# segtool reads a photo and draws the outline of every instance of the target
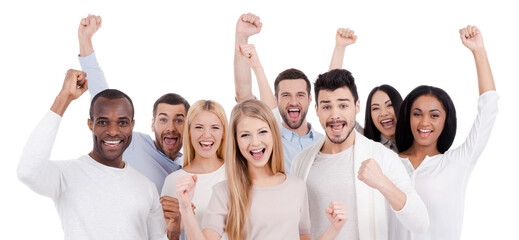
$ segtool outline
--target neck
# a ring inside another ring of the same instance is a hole
[[[164,154],[164,155],[168,156],[171,160],[175,160],[177,158],[178,152],[177,150],[177,152],[173,152],[169,154],[165,153],[164,151],[157,142],[155,139],[154,144],[157,149],[158,150]]]
[[[299,128],[295,129],[290,128],[285,122],[282,122],[282,124],[284,127],[297,134],[301,137],[309,133],[310,129],[306,120],[307,119],[305,119]]]
[[[186,172],[200,174],[204,174],[213,172],[219,169],[223,164],[223,160],[218,158],[216,154],[212,156],[208,157],[203,157],[195,153],[195,156],[191,161],[189,165],[183,168]]]
[[[415,142],[413,142],[412,146],[407,150],[401,153],[400,156],[409,158],[410,161],[415,169],[422,163],[426,156],[434,156],[440,154],[436,146],[436,143],[427,146],[419,145]]]
[[[265,166],[261,168],[257,168],[253,167],[252,168],[248,168],[250,178],[253,185],[257,185],[264,186],[273,185],[272,183],[274,179],[273,178],[274,174],[269,166],[265,165]]]
[[[122,160],[122,156],[118,157],[118,158],[113,160],[109,160],[104,158],[92,151],[89,154],[90,157],[101,164],[105,165],[106,166],[117,168],[124,168],[125,164]]]
[[[389,140],[393,140],[395,136],[394,134],[389,136],[382,134],[381,133],[382,136]]]
[[[353,130],[346,140],[342,143],[339,144],[331,142],[331,140],[326,136],[325,135],[326,139],[325,142],[320,152],[322,153],[329,154],[334,154],[339,153],[347,149],[352,146],[355,142],[355,137],[356,131]]]

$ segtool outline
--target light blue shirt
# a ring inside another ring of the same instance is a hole
[[[312,145],[318,141],[324,136],[320,133],[313,130],[310,123],[308,123],[309,132],[305,135],[300,137],[298,134],[288,129],[281,124],[279,124],[281,133],[283,146],[284,155],[284,159],[285,171],[289,175],[291,167],[293,158],[300,152],[304,149]]]
[[[132,140],[129,146],[123,154],[123,160],[153,182],[157,188],[158,192],[161,192],[166,177],[173,172],[180,169],[183,162],[182,154],[179,152],[174,160],[172,160],[162,152],[157,149],[152,138],[147,134],[133,131],[132,136]],[[86,57],[79,57],[79,61],[83,71],[87,73],[88,82],[91,99],[98,93],[108,88],[107,82],[103,72],[98,64],[95,53],[93,53]]]

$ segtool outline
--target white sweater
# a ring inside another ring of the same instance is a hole
[[[110,167],[99,163],[86,154],[78,159],[66,161],[49,161],[52,147],[62,118],[56,113],[49,111],[34,130],[24,150],[18,166],[18,175],[19,179],[37,193],[49,197],[54,201],[59,214],[66,239],[162,239],[165,229],[165,223],[157,191],[154,184],[127,164],[122,169]]]

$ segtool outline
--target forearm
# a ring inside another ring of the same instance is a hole
[[[324,233],[320,235],[320,236],[316,239],[321,240],[335,239],[335,238],[340,232],[340,230],[335,229],[331,224],[325,231]]]
[[[100,67],[97,60],[96,55],[93,51],[92,53],[84,57],[81,56],[78,58],[82,69],[82,71],[86,72],[87,74],[86,78],[89,80],[88,85],[89,83],[90,100],[98,93],[106,89],[108,89],[108,85],[103,71]]]
[[[261,65],[253,68],[256,77],[259,90],[260,94],[260,99],[270,107],[270,109],[273,109],[277,107],[275,97],[266,77],[266,75],[262,66]]]
[[[406,203],[407,198],[405,193],[395,186],[391,180],[385,176],[385,181],[382,181],[377,189],[385,198],[389,203],[391,206],[393,210],[398,211],[402,210],[402,209]]]
[[[200,227],[195,217],[192,209],[190,208],[182,209],[181,207],[180,211],[182,220],[182,224],[184,228],[184,230],[188,239],[195,239],[199,240],[202,239],[206,239],[204,235],[200,229]]]
[[[329,70],[338,69],[342,69],[343,67],[343,61],[345,54],[345,48],[347,47],[338,46],[336,45],[333,52]]]
[[[234,77],[236,98],[238,102],[249,99],[253,99],[254,97],[252,93],[252,80],[250,67],[248,63],[243,59],[242,59],[239,48],[240,45],[248,43],[248,38],[244,37],[236,36],[235,42],[234,65]]]
[[[80,57],[85,57],[93,53],[94,51],[92,41],[91,39],[79,39],[80,51]]]
[[[496,89],[493,77],[489,63],[486,51],[484,48],[480,48],[482,49],[475,50],[473,53],[475,61],[478,79],[479,94],[481,95],[482,94],[488,91],[495,91]]]

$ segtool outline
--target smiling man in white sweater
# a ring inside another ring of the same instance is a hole
[[[68,70],[62,89],[56,98],[50,110],[40,122],[32,133],[24,150],[18,166],[18,178],[37,193],[52,198],[55,204],[62,223],[65,239],[163,239],[165,228],[165,224],[157,190],[152,182],[122,161],[122,154],[130,143],[132,137],[134,108],[130,98],[118,90],[108,89],[100,93],[92,100],[88,125],[93,134],[94,147],[90,153],[74,160],[64,161],[49,161],[52,148],[62,117],[69,104],[83,94],[88,89],[84,71]]]

